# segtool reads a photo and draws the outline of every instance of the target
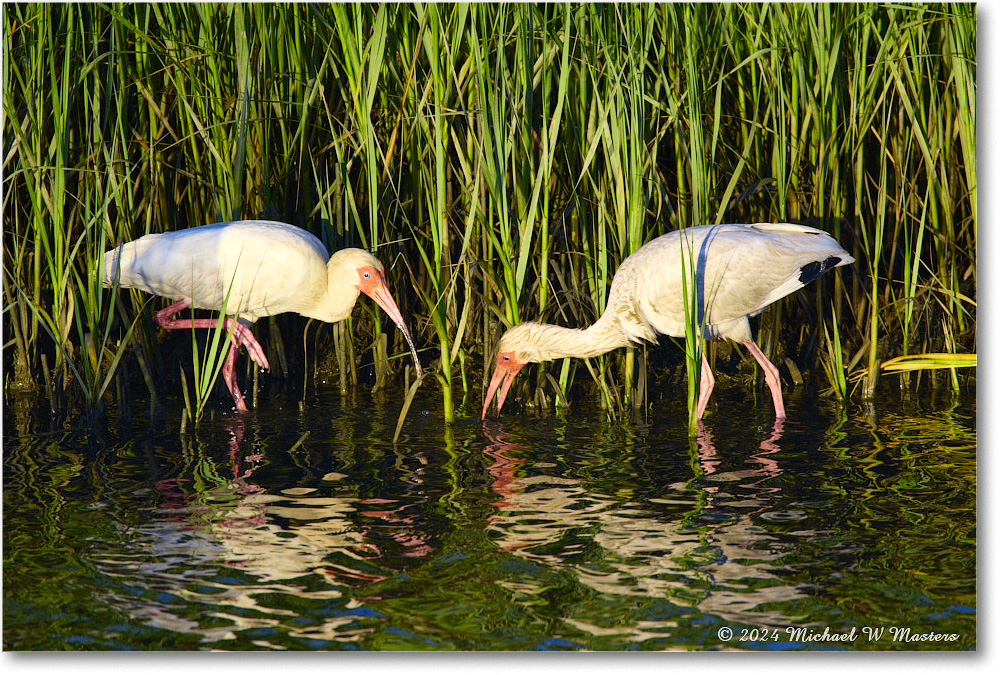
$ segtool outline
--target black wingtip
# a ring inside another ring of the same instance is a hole
[[[799,279],[800,283],[804,285],[808,284],[824,273],[839,265],[843,258],[836,256],[831,256],[824,260],[811,262],[801,267]]]

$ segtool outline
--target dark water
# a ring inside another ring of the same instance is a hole
[[[448,429],[441,422],[436,393],[430,386],[415,401],[399,444],[390,443],[401,401],[360,392],[346,400],[331,390],[305,402],[271,396],[243,419],[225,411],[224,398],[196,432],[179,433],[179,409],[168,409],[162,427],[149,431],[149,420],[111,421],[106,439],[70,424],[53,427],[46,414],[9,400],[4,410],[3,648],[10,650],[74,649],[593,650],[967,650],[976,648],[976,404],[974,396],[902,401],[890,387],[872,407],[842,409],[821,400],[789,397],[789,422],[774,427],[766,396],[758,405],[737,387],[719,391],[702,436],[689,440],[677,404],[657,403],[647,415],[627,422],[608,422],[597,407],[541,417],[511,404],[501,420],[473,421],[482,398],[470,393],[464,419]]]

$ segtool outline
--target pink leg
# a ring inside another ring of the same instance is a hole
[[[232,330],[232,339],[237,346],[245,346],[252,360],[264,369],[269,369],[269,363],[260,344],[254,337],[251,330],[237,320],[227,316],[223,321],[222,326],[224,330]],[[156,313],[156,323],[167,330],[187,328],[214,328],[218,326],[219,319],[181,319],[173,318],[173,315],[190,306],[186,301],[179,301]]]
[[[702,358],[700,391],[697,412],[697,419],[701,420],[714,387],[715,381],[714,376],[708,363],[704,349],[703,351]]]
[[[257,364],[266,369],[269,365],[262,348],[245,325],[227,316],[222,322],[223,330],[232,330],[232,346],[223,365],[222,374],[235,403],[237,411],[243,413],[248,410],[238,386],[235,371],[236,356],[241,345],[246,347],[249,355]],[[187,301],[179,301],[156,313],[155,320],[162,328],[169,330],[188,328],[215,328],[220,324],[218,319],[178,319],[172,316],[190,306]]]
[[[234,344],[227,355],[222,371],[223,377],[235,403],[238,412],[243,413],[248,411],[242,395],[238,387],[235,371],[235,364],[239,346]]]
[[[753,340],[743,343],[760,365],[764,373],[766,381],[771,391],[775,410],[776,418],[780,420],[785,419],[785,412],[781,390],[778,369],[770,362],[759,348]]]

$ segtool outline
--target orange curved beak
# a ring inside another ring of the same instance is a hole
[[[499,415],[510,387],[515,377],[525,364],[516,359],[513,351],[497,354],[497,366],[490,382],[484,402],[481,419],[485,419],[489,407],[496,392],[500,388],[497,404],[497,414]]]
[[[416,374],[418,378],[422,376],[422,369],[414,342],[400,311],[388,288],[382,271],[374,270],[375,274],[369,282],[360,286],[360,290],[374,300],[389,316],[403,334],[411,350],[416,369]]]

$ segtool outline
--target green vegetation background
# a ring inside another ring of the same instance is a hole
[[[885,359],[920,353],[974,354],[976,347],[976,8],[970,4],[943,4],[204,5],[5,4],[3,10],[3,355],[7,388],[43,391],[53,403],[91,412],[139,387],[156,393],[181,378],[156,341],[144,295],[102,292],[98,265],[104,249],[144,234],[239,218],[268,218],[294,223],[316,233],[331,249],[350,244],[375,250],[389,269],[390,285],[435,373],[449,420],[458,396],[480,405],[481,379],[503,327],[530,318],[581,327],[599,317],[617,263],[645,242],[676,227],[715,222],[792,221],[831,232],[858,260],[850,272],[828,276],[763,316],[760,343],[795,376],[816,371],[818,382],[840,397],[872,397]],[[257,326],[278,374],[298,377],[324,353],[345,388],[362,379],[378,388],[401,377],[405,345],[370,305],[346,324],[318,331],[297,317],[273,318]],[[554,363],[524,379],[521,399],[559,406],[574,385],[597,388],[610,412],[649,401],[647,380],[682,377],[682,370],[646,368],[652,353],[640,348],[584,362]],[[895,375],[958,389],[974,369]],[[713,359],[738,367],[736,353],[713,347]]]

